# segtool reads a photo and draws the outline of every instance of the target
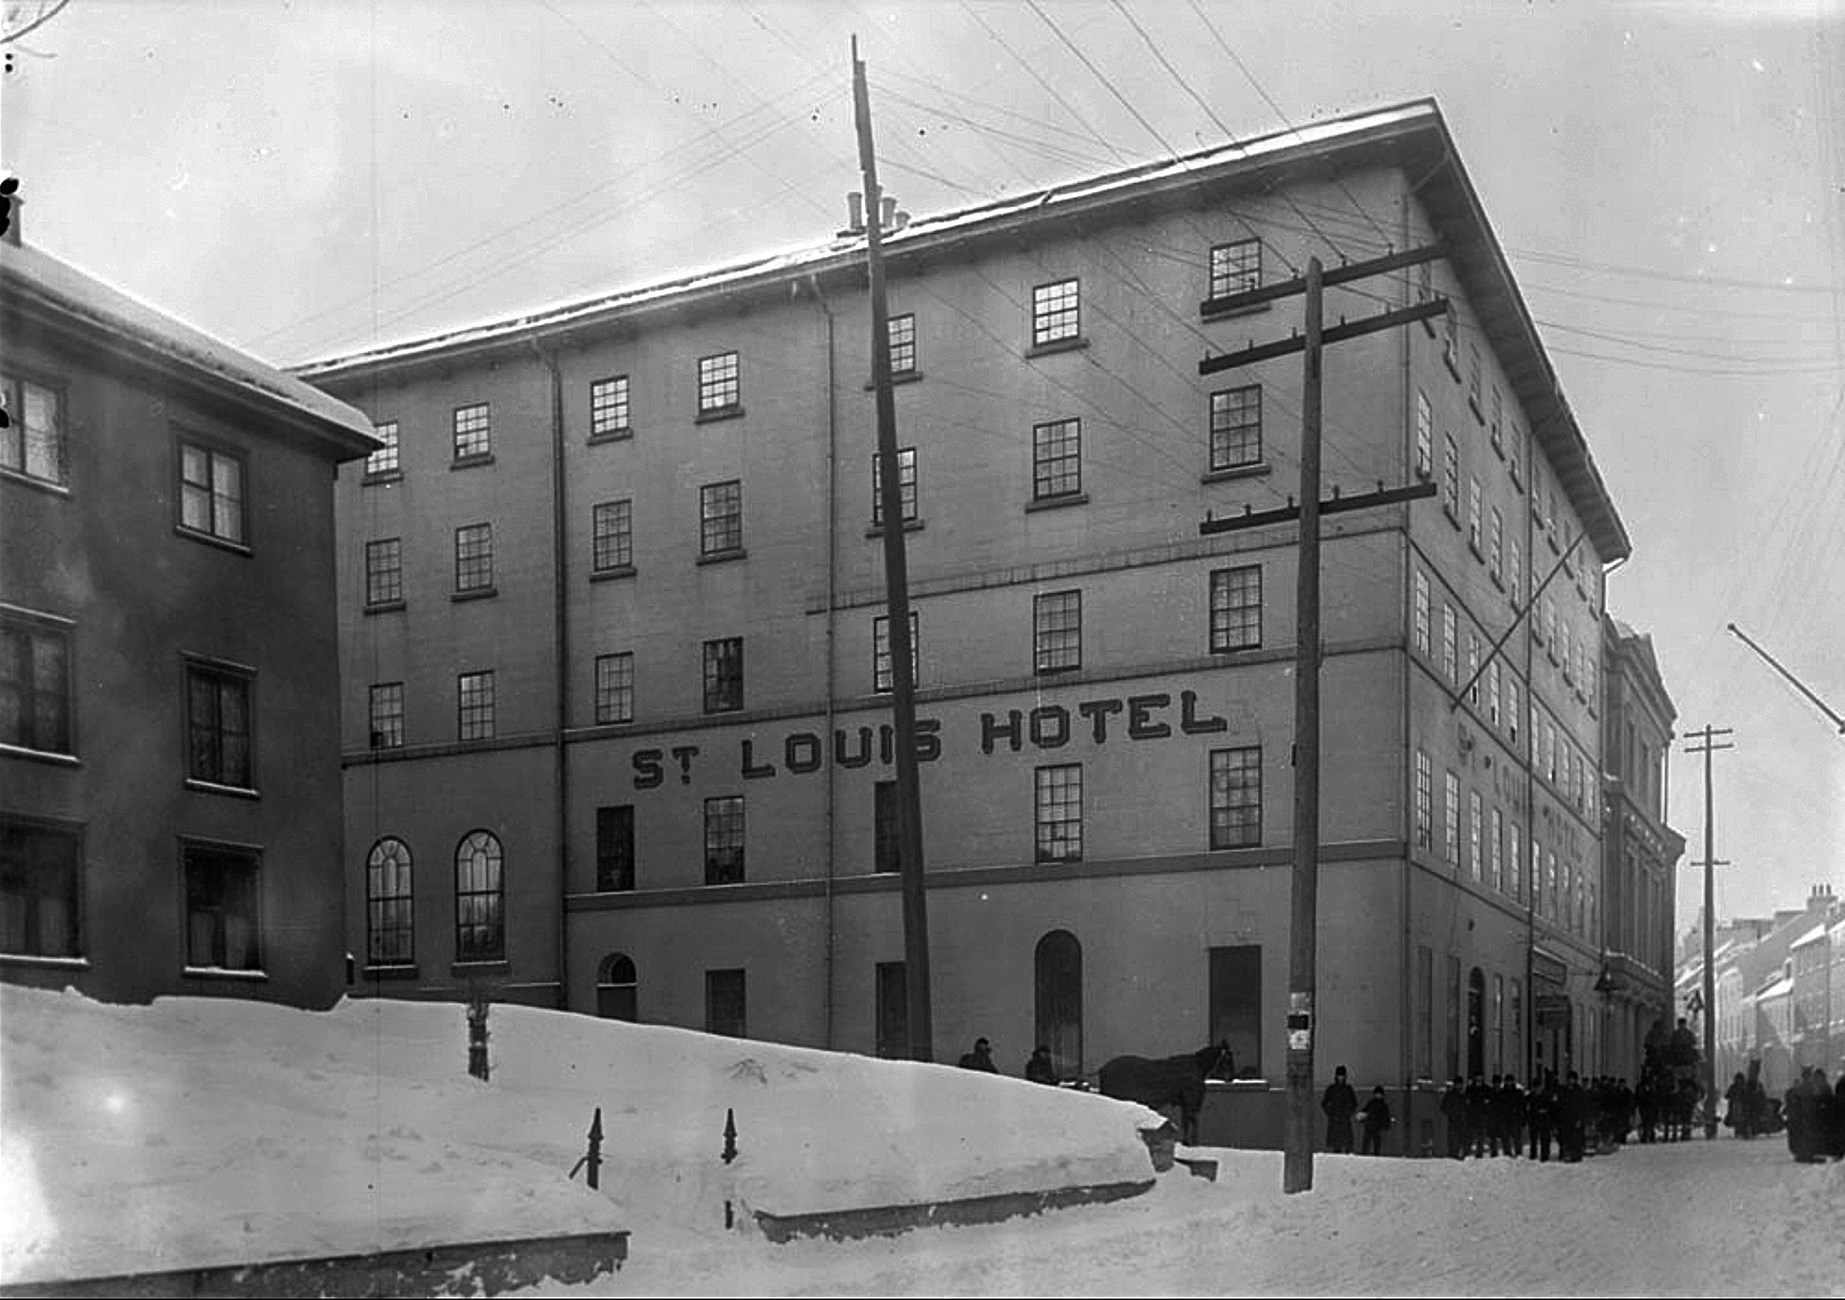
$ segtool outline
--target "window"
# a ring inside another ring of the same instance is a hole
[[[1415,433],[1415,472],[1420,479],[1429,479],[1433,473],[1433,450],[1432,407],[1425,393],[1419,390],[1417,394]]]
[[[71,627],[65,622],[0,612],[0,744],[47,753],[73,754],[71,643]]]
[[[1482,798],[1478,791],[1470,791],[1468,807],[1468,865],[1473,878],[1477,881],[1481,879],[1485,869],[1482,853],[1483,821],[1483,811]]]
[[[1217,471],[1258,464],[1262,461],[1262,389],[1258,384],[1214,392],[1210,396],[1210,470]]]
[[[594,667],[594,697],[595,719],[598,726],[632,722],[634,717],[634,657],[631,651],[596,656]]]
[[[77,959],[82,953],[80,889],[81,835],[76,828],[16,819],[0,820],[0,955]]]
[[[703,712],[712,713],[740,710],[744,707],[744,681],[743,638],[733,637],[703,642]]]
[[[875,1027],[875,1046],[877,1057],[884,1059],[909,1059],[910,1046],[906,967],[904,961],[875,963],[876,1022]]]
[[[1467,654],[1466,658],[1467,676],[1467,693],[1469,701],[1477,707],[1480,701],[1480,677],[1479,668],[1480,642],[1476,633],[1470,628],[1467,634]]]
[[[1081,492],[1081,424],[1079,419],[1067,419],[1033,426],[1034,501],[1077,495]]]
[[[744,969],[706,970],[706,995],[705,1032],[740,1038],[746,1037],[746,982]]]
[[[1259,288],[1262,281],[1262,245],[1259,239],[1248,239],[1211,247],[1210,252],[1210,280],[1208,296],[1212,301]]]
[[[244,463],[240,456],[182,441],[180,445],[180,526],[184,531],[240,545],[246,541]]]
[[[1451,303],[1445,315],[1443,345],[1443,360],[1458,379],[1459,372],[1458,351],[1458,315]]]
[[[1458,684],[1458,668],[1459,642],[1456,611],[1451,604],[1444,603],[1442,614],[1442,661],[1444,674],[1448,681]]]
[[[885,693],[894,690],[894,684],[889,617],[885,616],[874,617],[873,631],[874,651],[874,692]],[[916,610],[909,612],[911,681],[913,687],[919,680],[919,618]]]
[[[1036,596],[1033,603],[1034,629],[1034,671],[1040,674],[1081,669],[1081,591],[1073,590]]]
[[[1083,1035],[1082,956],[1080,941],[1068,930],[1058,929],[1043,934],[1035,946],[1033,958],[1033,1042],[1048,1048],[1055,1077],[1061,1079],[1082,1077],[1083,1069]]]
[[[456,407],[453,412],[453,459],[457,464],[487,458],[491,452],[490,407],[488,402]]]
[[[1239,1078],[1262,1078],[1262,1036],[1261,1029],[1262,985],[1261,948],[1258,944],[1208,948],[1208,995],[1209,1041],[1229,1043]]]
[[[253,789],[252,734],[252,676],[247,670],[199,663],[186,664],[188,750],[188,776],[193,780],[242,789]]]
[[[743,796],[723,796],[705,799],[704,807],[705,885],[741,883],[745,878],[745,806]]]
[[[1035,287],[1033,291],[1032,346],[1039,347],[1080,337],[1079,281],[1075,278]]]
[[[373,433],[382,445],[369,454],[365,463],[364,474],[367,479],[397,473],[399,469],[399,426],[395,420],[376,424]]]
[[[1426,655],[1431,653],[1430,583],[1426,574],[1419,570],[1414,573],[1413,590],[1413,636],[1416,650]]]
[[[1034,830],[1035,834],[1035,861],[1041,863],[1076,862],[1082,860],[1082,764],[1068,764],[1035,768]]]
[[[702,416],[730,413],[740,410],[740,360],[738,352],[732,351],[701,358],[698,362],[698,414]]]
[[[1480,411],[1482,388],[1482,358],[1478,345],[1470,344],[1469,355],[1468,397],[1477,415]]]
[[[620,952],[607,955],[599,968],[597,984],[597,1014],[599,1018],[614,1019],[632,1022],[638,1022],[638,979],[635,965],[631,958]]]
[[[1491,509],[1488,539],[1488,562],[1490,576],[1495,583],[1503,585],[1503,518],[1500,509],[1496,506]]]
[[[1461,809],[1458,778],[1455,772],[1450,770],[1445,773],[1444,794],[1444,830],[1445,834],[1443,850],[1445,860],[1451,865],[1458,866],[1460,857]]]
[[[635,860],[634,809],[632,805],[602,806],[596,809],[596,888],[598,892],[629,891],[635,889]]]
[[[365,548],[366,606],[373,609],[402,605],[404,599],[401,538],[388,538],[367,543]]]
[[[1415,1016],[1416,1051],[1418,1076],[1422,1078],[1433,1078],[1432,1034],[1434,999],[1432,950],[1425,945],[1417,948],[1417,974]]]
[[[1502,433],[1503,407],[1503,395],[1498,385],[1493,385],[1491,393],[1490,416],[1489,428],[1491,444],[1496,451],[1503,452]]]
[[[374,749],[389,749],[402,747],[404,743],[404,684],[400,682],[372,684],[369,689],[369,725],[370,747]]]
[[[1508,864],[1507,890],[1515,900],[1523,901],[1522,860],[1523,845],[1521,828],[1515,819],[1509,823]]]
[[[183,870],[187,917],[187,968],[204,970],[261,971],[259,857],[253,851],[199,843],[186,843],[183,848]]]
[[[703,486],[700,490],[701,541],[701,556],[710,557],[739,553],[743,547],[743,517],[740,479]]]
[[[1521,548],[1518,540],[1508,539],[1507,578],[1507,589],[1515,603],[1521,601],[1523,596],[1521,584],[1523,579]]]
[[[894,780],[880,780],[874,784],[874,843],[873,866],[876,873],[886,874],[899,872],[901,867],[899,812],[897,784]]]
[[[592,507],[592,572],[609,573],[633,568],[632,535],[632,499],[622,500],[600,503]]]
[[[464,741],[490,739],[495,735],[495,687],[493,670],[459,674],[458,679],[458,739]]]
[[[1519,687],[1515,676],[1508,671],[1505,677],[1506,700],[1505,713],[1509,739],[1515,747],[1519,739],[1520,721],[1522,710]]]
[[[455,588],[456,594],[493,591],[493,544],[492,525],[484,523],[459,527],[455,533]]]
[[[1442,494],[1443,506],[1452,522],[1459,523],[1459,456],[1457,443],[1452,433],[1445,433],[1444,438],[1444,457]]]
[[[1546,915],[1554,920],[1557,915],[1557,859],[1555,849],[1552,847],[1545,850],[1545,890],[1546,900],[1545,907]]]
[[[1490,882],[1495,889],[1504,889],[1503,859],[1503,813],[1499,807],[1495,806],[1492,812],[1492,820],[1489,845]]]
[[[456,850],[456,962],[503,961],[505,957],[503,861],[500,842],[492,833],[478,829],[464,837]]]
[[[1212,751],[1210,757],[1210,845],[1213,850],[1260,846],[1262,838],[1261,747],[1242,747]]]
[[[1433,848],[1433,792],[1432,769],[1429,755],[1419,749],[1416,756],[1415,825],[1415,843],[1418,848]]]
[[[916,448],[910,447],[897,449],[898,482],[901,516],[906,523],[919,518],[918,496],[918,465]],[[882,455],[874,455],[872,462],[872,527],[881,529],[883,522],[882,483]]]
[[[1262,644],[1262,572],[1260,566],[1242,566],[1236,568],[1213,571],[1210,576],[1210,650],[1215,653],[1257,648]]]
[[[6,428],[0,428],[0,468],[46,483],[64,485],[68,483],[66,433],[61,396],[56,390],[27,381],[0,377],[0,388],[9,418]]]
[[[1522,458],[1521,459],[1522,436],[1515,427],[1510,427],[1509,434],[1508,472],[1515,490],[1521,490],[1523,485]]]
[[[369,853],[367,863],[367,964],[373,966],[402,966],[414,963],[414,929],[411,855],[407,845],[400,839],[385,836],[376,842]]]
[[[891,373],[893,377],[917,374],[917,352],[915,314],[903,314],[887,318],[887,332]]]
[[[1480,555],[1482,548],[1482,492],[1481,485],[1477,477],[1470,476],[1468,484],[1468,524],[1469,542],[1476,555]]]
[[[1501,717],[1501,693],[1500,689],[1501,673],[1500,659],[1496,658],[1489,658],[1485,679],[1485,691],[1488,719],[1491,724],[1498,725]]]
[[[615,438],[631,433],[629,379],[625,374],[593,381],[590,387],[590,438]]]

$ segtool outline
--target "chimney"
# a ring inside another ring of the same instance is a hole
[[[864,202],[863,195],[858,192],[850,192],[847,197],[848,201],[848,230],[858,234],[864,230]]]
[[[879,229],[883,231],[893,230],[894,226],[896,207],[896,199],[889,197],[881,197],[880,202]]]

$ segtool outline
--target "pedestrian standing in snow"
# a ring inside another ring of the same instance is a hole
[[[992,1058],[990,1041],[984,1037],[977,1039],[971,1052],[963,1055],[959,1062],[959,1067],[992,1073],[998,1073],[997,1068]]]
[[[1522,1152],[1524,1132],[1527,1116],[1527,1098],[1513,1074],[1508,1073],[1504,1076],[1500,1091],[1501,1122],[1503,1126],[1503,1152],[1517,1158]]]
[[[1353,1149],[1352,1120],[1358,1109],[1356,1094],[1347,1081],[1347,1068],[1343,1065],[1336,1067],[1334,1080],[1324,1092],[1320,1106],[1328,1120],[1325,1148],[1330,1153],[1351,1153]]]
[[[1447,1141],[1447,1153],[1451,1159],[1464,1159],[1466,1146],[1465,1119],[1466,1102],[1463,1081],[1456,1075],[1442,1095],[1440,1102],[1440,1109],[1445,1121]]]
[[[1361,1154],[1372,1155],[1381,1155],[1382,1135],[1394,1124],[1383,1086],[1375,1086],[1372,1095],[1362,1109],[1362,1135]]]
[[[1527,1114],[1530,1131],[1530,1158],[1547,1163],[1551,1158],[1552,1136],[1558,1101],[1558,1096],[1554,1076],[1547,1071],[1528,1099]]]
[[[1034,1050],[1025,1068],[1025,1078],[1030,1081],[1054,1085],[1058,1082],[1055,1066],[1048,1048],[1042,1044]]]

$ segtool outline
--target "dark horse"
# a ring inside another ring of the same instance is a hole
[[[1180,1140],[1189,1146],[1197,1142],[1197,1121],[1204,1099],[1206,1078],[1228,1078],[1233,1071],[1233,1058],[1226,1041],[1190,1053],[1157,1060],[1125,1055],[1106,1062],[1099,1071],[1099,1089],[1105,1096],[1139,1103],[1157,1110],[1176,1105],[1180,1113]]]

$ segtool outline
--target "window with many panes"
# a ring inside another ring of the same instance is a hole
[[[0,431],[0,468],[46,484],[65,485],[68,481],[68,449],[62,397],[58,390],[29,381],[0,376],[0,395],[4,396],[7,424]]]
[[[592,572],[608,573],[633,568],[632,499],[596,503],[592,509]]]
[[[83,953],[80,896],[82,848],[81,833],[78,828],[49,822],[0,817],[0,955],[77,959]]]
[[[70,754],[74,752],[71,652],[72,625],[66,621],[0,607],[0,744],[46,753]]]
[[[900,871],[900,833],[897,785],[894,780],[884,780],[874,783],[874,842],[873,866],[876,873],[896,873]]]
[[[1482,359],[1479,346],[1470,344],[1469,355],[1468,396],[1476,412],[1480,410],[1482,391]]]
[[[1481,879],[1484,868],[1482,855],[1483,809],[1482,798],[1478,791],[1470,791],[1468,810],[1468,853],[1470,870],[1475,881]]]
[[[402,747],[405,743],[404,726],[404,684],[400,682],[372,684],[369,689],[369,706],[368,710],[370,747],[374,749],[386,749]]]
[[[1433,844],[1433,785],[1431,760],[1427,753],[1419,750],[1416,755],[1415,826],[1415,840],[1418,847],[1431,848]]]
[[[188,747],[188,777],[192,780],[241,789],[253,789],[253,674],[248,670],[225,665],[189,662],[185,668]]]
[[[504,890],[503,859],[500,841],[491,832],[476,830],[465,836],[457,847],[455,867],[456,931],[455,961],[462,962],[505,960]]]
[[[186,905],[186,967],[197,970],[261,971],[262,967],[260,904],[260,856],[253,850],[188,841],[183,847],[183,870]]]
[[[452,420],[453,440],[453,458],[456,463],[486,458],[491,452],[490,404],[484,402],[454,408]]]
[[[1257,648],[1262,644],[1262,572],[1260,566],[1252,565],[1212,571],[1210,578],[1210,650],[1215,653]]]
[[[1445,677],[1451,682],[1458,682],[1458,667],[1459,649],[1456,611],[1451,604],[1444,603],[1442,614],[1442,664]]]
[[[1495,583],[1503,585],[1503,548],[1504,538],[1503,517],[1499,507],[1491,508],[1488,535],[1488,564],[1490,576]]]
[[[622,375],[595,380],[590,384],[590,437],[595,438],[615,438],[631,433],[629,377]]]
[[[1041,674],[1081,668],[1081,590],[1072,590],[1035,596],[1033,601],[1034,671]]]
[[[239,545],[245,543],[247,534],[244,460],[240,455],[182,440],[179,445],[180,477],[180,526],[183,531]]]
[[[1507,547],[1506,583],[1508,592],[1514,600],[1522,599],[1522,589],[1523,575],[1521,546],[1517,540],[1508,538]]]
[[[605,725],[632,722],[634,715],[634,656],[632,651],[597,655],[594,662],[594,706],[596,724]]]
[[[1453,865],[1458,865],[1460,853],[1461,811],[1458,776],[1450,769],[1445,775],[1444,788],[1444,835],[1443,854],[1446,861]]]
[[[741,710],[744,706],[744,678],[743,637],[703,641],[703,712],[711,713]]]
[[[919,518],[918,471],[917,450],[913,447],[897,448],[898,483],[901,517],[906,523]],[[874,454],[872,461],[872,527],[881,528],[883,521],[883,456]]]
[[[1417,396],[1415,418],[1415,470],[1418,477],[1426,479],[1433,475],[1433,421],[1431,404],[1426,394],[1419,390]]]
[[[1033,294],[1032,342],[1035,348],[1080,337],[1080,304],[1079,281],[1073,278],[1034,287]]]
[[[1489,722],[1495,725],[1499,723],[1501,715],[1501,694],[1500,690],[1501,672],[1500,661],[1496,656],[1488,659],[1485,681],[1486,704]]]
[[[741,1038],[747,1037],[746,992],[746,976],[743,968],[706,970],[705,1033]]]
[[[704,805],[705,885],[740,883],[745,880],[745,807],[743,795],[706,798]]]
[[[1419,570],[1414,573],[1412,613],[1413,637],[1416,650],[1425,655],[1431,654],[1431,613],[1430,584],[1426,573]]]
[[[367,543],[365,549],[366,605],[371,608],[401,605],[404,599],[401,538],[387,538]]]
[[[1460,479],[1458,446],[1452,433],[1445,433],[1444,438],[1444,453],[1442,491],[1443,505],[1450,519],[1458,525],[1460,504]]]
[[[743,547],[743,514],[740,480],[731,480],[700,487],[701,556],[712,557],[740,552]]]
[[[1509,822],[1507,890],[1514,898],[1522,901],[1522,834],[1518,821],[1514,819]]]
[[[388,421],[374,425],[373,435],[382,444],[367,456],[364,471],[365,478],[374,478],[397,473],[399,469],[399,427],[397,421]]]
[[[894,690],[893,665],[889,616],[876,616],[873,625],[874,659],[874,692],[883,693]],[[919,684],[919,618],[917,610],[909,612],[911,681],[913,686]]]
[[[735,350],[700,358],[698,362],[698,412],[700,416],[723,414],[737,410],[740,406],[740,356]]]
[[[1209,800],[1210,846],[1213,850],[1260,846],[1262,838],[1261,747],[1239,747],[1211,751]]]
[[[463,741],[490,739],[495,735],[495,686],[494,671],[488,670],[458,674],[458,738]]]
[[[891,374],[895,377],[915,374],[918,368],[915,314],[906,313],[889,317],[887,323],[888,350]]]
[[[414,963],[414,933],[412,861],[408,846],[400,839],[385,836],[376,842],[369,853],[367,863],[367,964],[373,966],[402,966]]]
[[[1470,476],[1468,486],[1468,524],[1469,542],[1476,555],[1481,554],[1482,544],[1482,494],[1481,485],[1477,477]]]
[[[1248,239],[1211,247],[1210,252],[1210,279],[1208,296],[1212,301],[1259,288],[1262,280],[1262,245],[1259,239]]]
[[[596,889],[600,892],[632,891],[635,887],[635,837],[633,805],[602,806],[596,809]]]
[[[487,592],[493,590],[493,536],[491,523],[483,523],[458,527],[455,532],[455,592],[459,594]]]
[[[1466,676],[1469,702],[1477,706],[1480,701],[1479,662],[1480,654],[1480,641],[1476,632],[1470,627],[1467,633]]]
[[[1491,394],[1490,417],[1489,427],[1491,444],[1496,451],[1503,451],[1502,434],[1503,406],[1503,394],[1498,386],[1494,384]]]
[[[1039,767],[1034,770],[1034,825],[1035,861],[1042,863],[1075,862],[1082,860],[1083,842],[1082,799],[1082,764],[1067,764]]]
[[[1215,392],[1210,395],[1210,470],[1221,471],[1260,463],[1263,455],[1262,436],[1262,391],[1259,383]]]
[[[1495,889],[1503,889],[1504,885],[1502,850],[1503,846],[1503,811],[1496,805],[1492,812],[1489,846],[1489,874],[1490,882]]]
[[[1067,419],[1035,425],[1033,432],[1034,501],[1077,495],[1081,492],[1081,423],[1079,419]]]

